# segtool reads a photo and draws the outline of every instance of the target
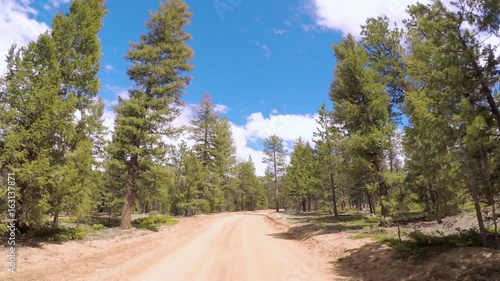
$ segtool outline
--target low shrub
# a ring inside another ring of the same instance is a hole
[[[105,229],[105,226],[102,224],[93,224],[92,227],[93,230],[100,230]]]
[[[408,239],[404,240],[400,242],[396,239],[392,239],[387,241],[390,246],[397,250],[396,258],[405,260],[411,257],[421,260],[425,259],[435,254],[438,254],[453,248],[466,247],[482,247],[482,241],[479,232],[475,229],[471,229],[469,230],[459,230],[458,234],[446,235],[447,236],[439,235],[426,234],[419,231],[415,231],[408,234]]]
[[[0,234],[9,233],[10,231],[7,225],[3,223],[0,223]]]
[[[80,227],[75,228],[69,227],[57,227],[55,228],[49,225],[36,229],[31,229],[27,234],[28,237],[34,237],[45,238],[49,241],[63,242],[73,240],[82,240],[88,235],[88,230],[84,228]]]
[[[158,231],[158,227],[163,224],[168,225],[175,225],[178,221],[167,215],[168,216],[150,216],[136,219],[133,221],[133,225],[141,229],[146,229],[154,231]]]
[[[64,242],[74,240],[83,240],[89,232],[85,229],[81,228],[68,228],[62,227],[64,228],[60,228],[56,229],[55,233],[49,237],[48,241]]]
[[[380,226],[391,226],[393,220],[392,217],[384,217],[380,215],[372,215],[367,218],[367,221],[371,223],[376,223]]]

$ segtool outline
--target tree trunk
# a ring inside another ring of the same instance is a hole
[[[331,186],[332,200],[333,212],[335,217],[339,216],[338,215],[337,204],[335,185],[333,172],[331,170],[330,172],[330,180]]]
[[[468,153],[462,145],[462,151],[464,158],[464,165],[465,173],[467,176],[469,183],[469,190],[474,203],[477,218],[478,222],[478,226],[480,231],[480,235],[483,243],[483,246],[487,246],[487,233],[484,224],[480,203],[480,201],[477,182],[474,174],[471,170],[471,165]]]
[[[270,209],[271,209],[272,199],[272,191],[270,185],[268,186],[268,190],[267,194],[268,192],[267,208]]]
[[[398,237],[400,244],[402,242],[401,235],[400,227],[399,222],[397,226]]]
[[[370,214],[372,214],[376,215],[376,211],[374,201],[373,203],[373,199],[368,190],[367,191],[367,197],[368,203],[370,210]]]
[[[380,181],[380,195],[381,199],[380,201],[381,209],[381,213],[383,217],[387,217],[389,215],[389,211],[387,207],[384,202],[384,199],[388,194],[387,186],[383,180],[381,183]]]
[[[439,200],[436,205],[436,219],[438,223],[438,224],[442,224],[443,223],[442,218],[442,212],[439,202]]]
[[[307,211],[310,212],[311,212],[312,206],[312,202],[311,197],[312,196],[308,195],[307,200]]]
[[[134,198],[133,195],[133,188],[134,188],[137,175],[138,155],[132,155],[129,168],[128,169],[127,179],[125,187],[126,188],[125,193],[124,204],[122,209],[121,218],[121,222],[120,229],[128,229],[132,228],[131,220],[131,216]]]
[[[362,193],[361,192],[360,203],[363,209],[367,208],[366,207],[365,203],[364,194]]]
[[[487,235],[486,230],[484,224],[481,208],[479,198],[478,190],[477,185],[474,180],[470,180],[472,184],[469,184],[469,188],[473,199],[477,218],[481,237],[483,244],[483,246],[487,246]]]
[[[494,231],[495,247],[497,250],[500,246],[500,242],[498,236],[498,227],[497,220],[496,209],[495,202],[493,202],[492,207],[492,212],[494,227]]]
[[[59,213],[58,211],[54,214],[53,219],[52,226],[53,228],[57,228],[58,227],[59,219]]]
[[[306,206],[306,200],[304,197],[301,202],[302,210],[304,212],[306,212],[307,207]]]
[[[273,156],[274,166],[273,164],[274,170],[274,181],[275,187],[276,205],[276,212],[279,212],[279,192],[278,188],[277,171],[277,166],[276,151],[273,152]]]
[[[373,164],[374,164],[379,182],[380,199],[381,213],[383,217],[387,217],[389,215],[389,211],[387,207],[384,202],[384,198],[388,195],[388,189],[386,184],[382,176],[382,170],[380,157],[379,153],[377,153],[374,160]]]

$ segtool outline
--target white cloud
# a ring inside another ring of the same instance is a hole
[[[0,75],[4,74],[6,70],[5,56],[6,56],[9,49],[13,44],[17,44],[17,46],[24,46],[37,39],[39,35],[50,29],[48,25],[43,22],[45,21],[49,22],[51,17],[41,8],[35,9],[29,5],[33,1],[28,1],[2,0],[1,4],[0,15]],[[40,21],[38,21],[32,18],[35,14]]]
[[[262,140],[274,134],[279,136],[285,141],[294,141],[300,137],[307,141],[311,141],[313,137],[313,133],[316,129],[316,115],[312,115],[278,114],[279,113],[270,114],[269,117],[264,117],[261,112],[256,112],[247,117],[247,123],[243,126],[247,132],[247,136],[249,140],[254,141]]]
[[[301,137],[306,141],[312,142],[314,132],[317,126],[316,121],[317,115],[280,114],[274,109],[270,115],[266,117],[260,112],[255,112],[248,116],[245,124],[241,126],[232,124],[232,128],[233,136],[237,150],[237,156],[241,159],[246,159],[251,156],[256,168],[257,175],[264,175],[266,166],[262,163],[263,155],[263,151],[254,149],[248,143],[262,143],[268,137],[275,134],[284,140],[285,145],[288,150],[291,150],[293,142]]]
[[[103,124],[103,125],[107,127],[108,131],[108,132],[104,138],[110,141],[112,137],[112,133],[114,130],[114,123],[116,116],[115,112],[111,109],[106,107],[105,109],[102,117],[104,121]]]
[[[244,127],[241,127],[234,124],[231,124],[232,131],[237,153],[237,157],[241,160],[247,160],[249,156],[251,157],[253,162],[256,169],[256,175],[264,175],[266,166],[262,161],[264,153],[262,151],[251,148],[248,144],[248,134]]]
[[[106,64],[104,67],[105,70],[108,71],[112,71],[113,70],[113,66],[110,64]]]
[[[214,108],[215,111],[223,114],[228,112],[229,111],[229,107],[225,106],[227,105],[220,104],[216,104],[215,103]]]
[[[51,3],[52,8],[57,8],[62,4],[68,3],[72,0],[50,0],[50,5]]]
[[[118,97],[122,98],[124,100],[128,100],[130,96],[129,92],[127,88],[124,88],[113,85],[104,85],[105,91],[110,92],[114,95],[111,100],[104,100],[105,105],[111,107],[112,107],[118,104]]]
[[[275,111],[266,118],[261,112],[252,113],[247,119],[245,124],[241,126],[232,124],[232,128],[233,136],[237,150],[237,156],[241,159],[246,159],[251,156],[256,168],[257,175],[264,175],[266,166],[262,161],[264,153],[260,150],[254,149],[248,145],[253,142],[257,143],[261,143],[268,137],[274,134],[283,139],[285,147],[290,151],[294,141],[301,137],[306,141],[312,142],[313,137],[313,133],[316,129],[316,119],[317,115],[306,115],[280,114]]]
[[[273,33],[279,35],[283,35],[287,33],[287,30],[283,29],[278,29],[274,28],[273,31]]]
[[[300,27],[304,32],[315,31],[319,30],[318,29],[318,26],[314,24],[301,24]],[[313,38],[314,40],[314,37]]]
[[[124,89],[125,90],[120,90],[117,94],[117,96],[124,100],[128,100],[130,97],[130,95],[129,91]]]
[[[349,1],[329,0],[306,0],[303,10],[314,18],[316,24],[312,25],[310,24],[300,25],[305,32],[313,30],[318,27],[331,29],[342,32],[345,35],[349,33],[356,37],[360,37],[361,25],[366,24],[366,20],[371,17],[386,16],[390,19],[392,23],[396,23],[403,28],[402,20],[408,18],[406,11],[408,6],[419,2],[423,4],[430,4],[432,0],[353,0]],[[479,41],[485,41],[484,44],[491,44],[494,46],[500,46],[500,37],[487,34],[480,34],[478,37]],[[451,11],[457,11],[457,8],[451,5],[451,0],[441,0]],[[500,48],[498,48],[495,53],[500,56]],[[464,23],[463,28],[472,28]]]
[[[263,51],[264,56],[268,59],[270,58],[271,54],[270,48],[266,45],[264,45],[257,41],[256,44],[256,46],[262,49]]]
[[[366,23],[367,18],[387,15],[391,21],[399,23],[408,16],[405,12],[408,5],[418,2],[429,4],[430,0],[355,0],[348,1],[328,0],[309,0],[305,8],[315,19],[317,25],[321,27],[332,29],[342,32],[345,35],[350,33],[357,37],[361,30],[360,26]],[[307,29],[311,27],[302,27]]]
[[[292,24],[291,21],[287,20],[283,22],[285,23],[284,24],[289,27],[293,25]]]
[[[231,123],[232,132],[238,159],[245,160],[251,156],[255,166],[257,175],[264,175],[266,166],[262,161],[264,151],[252,148],[250,144],[255,143],[262,143],[264,139],[274,134],[282,138],[287,149],[291,150],[294,141],[300,137],[307,141],[312,142],[313,137],[313,133],[316,129],[316,119],[317,115],[307,115],[279,114],[278,110],[274,110],[267,118],[260,112],[255,112],[248,116],[245,124],[241,126]],[[180,114],[173,122],[173,127],[178,128],[188,126],[195,115],[196,104],[189,104],[181,108]],[[115,114],[108,106],[103,114],[104,124],[111,132],[114,128],[114,124]],[[184,141],[191,147],[194,143],[189,138],[189,134],[184,134],[174,139],[165,139],[166,143],[177,145]],[[214,107],[227,111],[228,107],[224,105],[218,104]],[[107,139],[111,139],[111,134],[109,134]]]

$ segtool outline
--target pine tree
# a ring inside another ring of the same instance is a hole
[[[283,174],[285,166],[285,160],[286,154],[283,142],[281,138],[276,135],[272,135],[264,140],[264,153],[263,162],[270,167],[269,172],[273,179],[273,186],[275,193],[275,202],[276,212],[279,212],[279,179]]]
[[[389,98],[384,93],[385,85],[381,83],[377,74],[373,69],[367,67],[369,61],[369,57],[365,50],[355,41],[353,35],[348,35],[339,44],[334,46],[335,55],[337,60],[337,66],[335,70],[335,78],[331,86],[330,98],[332,99],[335,109],[334,116],[337,123],[342,125],[347,134],[346,139],[342,144],[342,148],[350,157],[351,176],[358,179],[364,187],[377,186],[381,200],[382,215],[387,217],[388,213],[387,203],[383,201],[388,194],[388,188],[382,176],[384,169],[384,151],[388,145],[388,134],[392,129],[389,119]]]
[[[484,197],[493,207],[495,203],[494,194],[498,194],[498,159],[492,156],[498,154],[498,129],[500,125],[500,115],[498,109],[498,94],[494,92],[499,76],[498,69],[500,58],[495,56],[495,47],[485,43],[480,35],[497,33],[498,19],[491,15],[498,11],[498,6],[492,5],[495,1],[481,1],[477,3],[470,1],[457,1],[453,10],[445,7],[441,1],[434,1],[428,5],[418,4],[409,8],[410,18],[406,23],[409,29],[409,38],[412,55],[409,59],[409,66],[411,77],[418,82],[419,90],[414,92],[410,110],[415,124],[419,117],[423,123],[426,119],[442,125],[431,128],[429,124],[421,124],[420,128],[415,130],[416,138],[430,142],[429,146],[433,149],[445,151],[449,159],[443,159],[443,164],[439,166],[447,175],[450,170],[445,163],[453,163],[462,170],[460,174],[455,168],[453,176],[467,183],[470,196],[474,203],[480,232],[484,244],[486,244],[486,230],[480,202]],[[429,131],[441,129],[439,137],[425,138]],[[461,184],[451,189],[450,194],[458,194]],[[430,111],[425,115],[417,116],[419,107],[421,112]],[[419,102],[423,97],[427,103]]]
[[[194,209],[196,200],[204,200],[203,195],[206,177],[206,170],[193,152],[188,149],[186,143],[182,142],[176,150],[173,156],[173,165],[176,172],[175,181],[170,191],[172,199],[172,210],[175,215],[192,215],[196,213]]]
[[[18,49],[12,47],[7,58],[8,70],[3,80],[4,86],[0,98],[0,102],[3,113],[0,121],[5,137],[3,148],[1,169],[24,172],[18,176],[20,209],[18,213],[22,222],[31,227],[42,227],[45,215],[52,215],[56,226],[59,213],[63,211],[69,214],[82,215],[91,208],[91,198],[96,186],[92,183],[95,174],[92,170],[95,153],[94,145],[100,137],[101,129],[102,102],[96,98],[99,87],[99,81],[96,75],[99,69],[100,45],[97,35],[102,25],[102,21],[106,12],[101,0],[87,0],[73,2],[67,15],[58,14],[53,21],[53,29],[39,37],[37,41]],[[61,39],[61,34],[64,34],[64,45]],[[79,113],[80,119],[74,120]]]
[[[400,122],[400,117],[402,113],[402,108],[408,84],[406,74],[405,50],[402,45],[404,33],[403,30],[396,27],[392,29],[389,26],[389,19],[386,17],[379,17],[377,18],[369,18],[366,23],[362,28],[361,34],[362,38],[360,43],[367,53],[369,57],[368,66],[378,73],[380,81],[386,86],[385,92],[389,95],[390,101],[388,109],[391,115],[392,120],[396,123]]]
[[[196,115],[191,123],[191,138],[195,142],[193,150],[207,171],[207,174],[205,198],[210,201],[211,208],[214,210],[227,210],[232,208],[228,204],[232,201],[234,186],[234,182],[231,175],[236,161],[235,155],[236,151],[233,140],[230,122],[225,118],[221,117],[215,108],[212,97],[209,93],[205,93],[197,109]]]
[[[341,136],[339,131],[335,126],[332,112],[327,111],[325,104],[322,104],[318,113],[318,119],[316,120],[319,126],[316,132],[314,132],[316,148],[320,170],[325,172],[321,173],[326,176],[326,185],[330,186],[331,202],[334,216],[338,216],[337,202],[336,174],[338,170],[337,165],[339,165],[339,152],[338,147],[341,140]]]
[[[217,176],[219,184],[218,184],[221,188],[224,195],[222,204],[219,208],[223,210],[228,210],[230,207],[230,202],[232,198],[232,192],[234,185],[233,177],[236,160],[236,150],[232,134],[230,122],[225,118],[220,118],[216,124],[214,138],[214,147],[213,151],[215,167],[215,172]]]
[[[206,168],[213,170],[215,167],[213,152],[213,145],[212,141],[215,134],[215,130],[219,117],[219,112],[216,113],[213,102],[213,97],[208,92],[203,95],[200,103],[197,107],[195,116],[191,122],[191,138],[195,143],[193,150]]]
[[[294,149],[290,157],[290,163],[287,167],[287,172],[286,176],[288,180],[287,183],[288,195],[292,197],[300,203],[303,211],[311,211],[311,198],[317,185],[317,167],[314,151],[308,142],[304,142],[300,137],[295,143]]]
[[[214,140],[216,136],[216,129],[220,118],[219,113],[215,109],[213,102],[213,98],[208,92],[203,95],[200,103],[197,107],[195,116],[191,121],[191,125],[190,130],[191,134],[191,138],[195,143],[193,147],[193,151],[196,155],[206,171],[203,192],[203,198],[210,202],[211,209],[221,209],[224,198],[224,194],[221,185],[221,174],[216,172],[217,168],[215,161],[215,145]]]
[[[238,163],[236,168],[237,184],[237,190],[236,195],[234,199],[236,207],[236,210],[255,210],[264,207],[265,203],[265,191],[264,187],[260,182],[258,178],[255,173],[255,168],[251,157],[249,157],[249,160]]]
[[[72,110],[77,100],[71,96],[65,100],[60,99],[58,90],[61,80],[57,67],[57,55],[54,43],[49,34],[42,34],[37,41],[19,49],[11,48],[7,59],[8,69],[5,79],[5,87],[0,96],[3,111],[0,115],[2,119],[2,130],[5,134],[4,150],[1,154],[2,160],[2,169],[7,169],[12,173],[19,174],[16,179],[19,190],[17,190],[19,206],[18,214],[21,221],[29,227],[43,227],[45,217],[50,211],[50,194],[47,189],[56,165],[60,168],[61,158],[66,147],[62,140],[70,138],[73,129],[72,122]]]
[[[97,165],[96,158],[101,156],[104,144],[104,129],[102,117],[104,106],[101,98],[96,98],[101,85],[97,76],[100,66],[101,46],[98,34],[103,25],[103,19],[107,12],[103,0],[88,0],[84,1],[76,1],[71,4],[69,12],[65,17],[58,13],[54,19],[51,35],[55,43],[58,55],[59,70],[62,78],[60,93],[62,99],[66,98],[70,94],[75,96],[77,100],[74,114],[77,118],[73,138],[65,140],[70,151],[66,159],[72,159],[76,154],[79,158],[69,162],[62,169],[67,174],[74,174],[79,176],[71,181],[70,179],[61,175],[55,181],[61,182],[53,185],[55,199],[51,200],[54,218],[54,222],[57,223],[60,210],[67,210],[73,212],[78,209],[81,215],[86,214],[93,207],[91,199],[97,188],[94,184],[94,175],[93,168]],[[62,202],[74,202],[66,207]],[[64,199],[72,196],[73,200]],[[68,184],[62,184],[65,180]]]
[[[126,175],[124,181],[120,182],[124,191],[124,202],[121,219],[121,228],[131,228],[131,213],[134,201],[139,191],[138,182],[149,173],[154,172],[154,167],[163,163],[167,150],[161,137],[172,135],[171,123],[178,114],[178,106],[182,104],[180,99],[184,88],[189,84],[191,77],[183,74],[192,70],[193,66],[189,62],[193,57],[193,52],[186,42],[191,39],[191,35],[184,31],[184,27],[190,22],[191,14],[188,10],[188,6],[181,0],[171,0],[160,4],[158,11],[150,13],[151,20],[146,24],[149,33],[142,35],[139,41],[131,44],[127,59],[132,63],[127,72],[128,76],[135,82],[135,87],[129,91],[130,99],[126,100],[120,99],[115,109],[116,113],[115,130],[112,143],[108,149],[115,166],[121,173]]]

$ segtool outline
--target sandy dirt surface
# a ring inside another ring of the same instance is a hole
[[[351,239],[352,233],[325,231],[289,220],[285,214],[270,212],[231,213],[184,218],[175,227],[165,227],[159,232],[137,230],[123,231],[117,236],[105,239],[59,244],[44,243],[36,247],[19,247],[17,266],[19,272],[12,274],[5,269],[0,272],[0,280],[29,281],[33,280],[76,281],[98,281],[102,280],[119,281],[252,281],[307,281],[335,280],[388,281],[413,280],[417,281],[482,280],[500,280],[500,251],[486,248],[466,248],[454,249],[420,262],[393,259],[396,250],[368,239]],[[0,248],[0,256],[7,256],[7,248]]]
[[[500,250],[488,248],[456,248],[436,255],[421,261],[411,260],[405,261],[394,258],[396,251],[388,246],[374,241],[368,238],[362,239],[351,239],[352,233],[345,232],[325,231],[309,224],[298,223],[292,220],[293,216],[281,213],[269,213],[267,218],[283,231],[281,235],[300,241],[309,248],[326,258],[332,266],[332,270],[335,274],[332,280],[369,281],[489,281],[500,281]],[[423,226],[431,229],[431,224]],[[448,220],[453,222],[456,218]]]
[[[172,251],[159,252],[153,256],[154,262],[147,261],[137,266],[141,269],[132,268],[123,272],[123,276],[117,276],[118,280],[136,280],[140,281],[159,280],[204,280],[237,281],[290,280],[312,280],[317,281],[330,280],[328,272],[328,264],[322,257],[318,256],[296,241],[286,239],[268,222],[263,214],[249,213],[228,216],[216,221],[187,243]]]
[[[196,217],[184,219],[174,227],[155,233],[140,231],[134,231],[109,240],[99,240],[59,244],[44,244],[39,247],[19,249],[18,271],[15,275],[4,271],[0,272],[0,280],[90,280],[134,280],[161,281],[165,280],[192,281],[200,280],[207,281],[218,280],[255,281],[278,280],[288,281],[309,280],[334,280],[327,259],[297,241],[289,239],[267,219],[266,214],[249,212]],[[0,255],[4,255],[7,250],[2,248]]]
[[[121,232],[118,236],[114,235],[110,238],[81,241],[73,241],[59,244],[55,243],[42,243],[33,247],[17,246],[16,274],[8,273],[6,262],[0,273],[0,280],[27,280],[53,281],[76,280],[87,280],[91,277],[100,280],[99,275],[104,275],[111,270],[116,270],[129,260],[142,257],[166,243],[173,245],[181,243],[186,240],[186,234],[195,233],[199,230],[225,214],[213,216],[202,215],[183,219],[175,226],[164,227],[158,232],[134,229]],[[2,247],[0,251],[0,256],[7,257],[8,248]]]

